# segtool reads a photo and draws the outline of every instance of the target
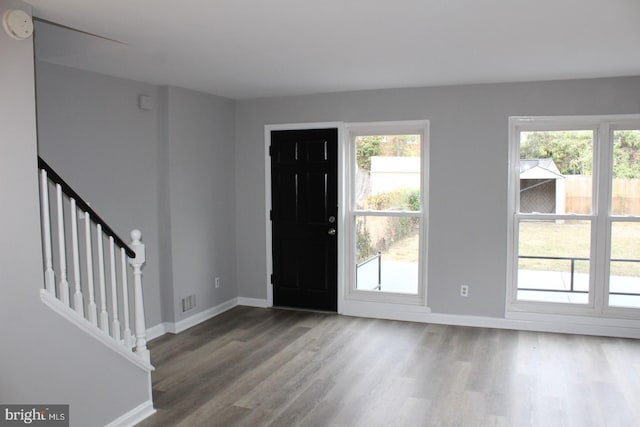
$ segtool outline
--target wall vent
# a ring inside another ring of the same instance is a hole
[[[196,299],[195,295],[189,295],[189,296],[182,298],[182,311],[183,313],[187,311],[192,310],[196,305]]]

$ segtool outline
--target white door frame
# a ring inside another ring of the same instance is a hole
[[[266,249],[266,275],[267,297],[267,307],[273,307],[273,286],[271,282],[271,277],[273,273],[272,232],[270,213],[272,208],[271,201],[271,159],[269,153],[269,148],[271,144],[271,131],[278,130],[299,130],[336,128],[338,132],[338,177],[338,211],[337,226],[338,230],[337,267],[337,312],[342,313],[344,297],[345,259],[346,253],[345,242],[346,195],[345,163],[345,155],[346,145],[344,141],[344,122],[311,122],[309,123],[277,124],[265,125],[265,213]]]

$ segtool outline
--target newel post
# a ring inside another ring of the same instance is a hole
[[[133,268],[134,287],[135,329],[136,342],[135,343],[135,352],[142,358],[150,363],[150,354],[146,344],[146,332],[142,286],[142,274],[141,269],[145,261],[145,245],[140,241],[141,237],[141,232],[137,229],[132,231],[130,235],[132,239],[130,247],[136,254],[136,258],[129,258],[129,263]]]

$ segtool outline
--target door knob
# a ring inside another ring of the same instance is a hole
[[[331,228],[328,230],[328,234],[332,236],[336,234],[336,230],[335,228]]]

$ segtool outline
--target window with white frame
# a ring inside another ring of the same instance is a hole
[[[415,303],[423,302],[425,297],[427,192],[428,122],[424,121],[357,124],[348,126],[350,142],[350,207],[351,277],[349,291],[351,297],[380,301]]]
[[[582,117],[510,118],[509,247],[510,258],[509,305],[514,310],[596,314],[631,313],[640,308],[640,116],[580,116]]]

